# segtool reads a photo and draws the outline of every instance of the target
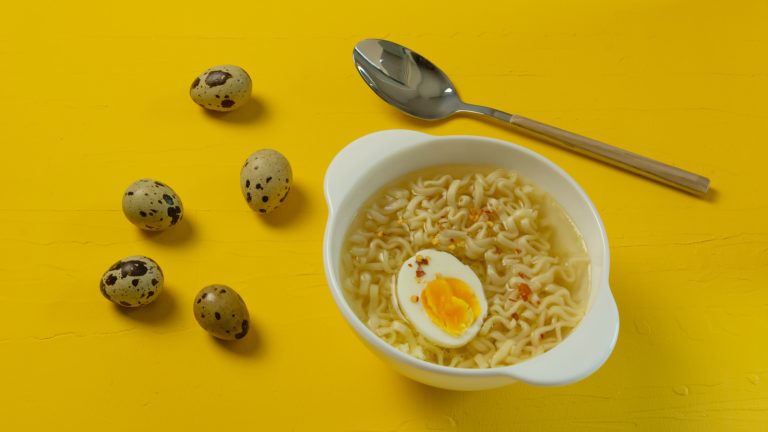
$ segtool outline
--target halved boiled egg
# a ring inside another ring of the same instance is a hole
[[[461,347],[474,338],[480,329],[488,308],[481,282],[473,271],[449,253],[429,249],[420,251],[404,263],[399,271],[394,299],[405,317],[418,332],[435,345],[448,348]]]

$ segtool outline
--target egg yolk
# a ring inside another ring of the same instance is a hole
[[[438,277],[427,284],[422,293],[422,304],[431,321],[448,333],[455,336],[463,334],[472,324],[481,313],[481,307],[472,289],[465,283],[459,279]]]

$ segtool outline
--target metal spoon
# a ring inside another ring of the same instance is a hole
[[[652,179],[698,195],[706,194],[709,188],[710,179],[592,139],[517,115],[504,112],[487,107],[464,103],[459,97],[455,88],[447,76],[428,60],[407,48],[392,42],[376,39],[367,39],[358,43],[353,52],[353,57],[360,74],[373,91],[387,102],[409,115],[426,120],[440,120],[459,112],[466,112],[489,116],[518,127],[553,139],[565,147]]]

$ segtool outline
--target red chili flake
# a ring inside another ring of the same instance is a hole
[[[408,263],[408,267],[412,267],[411,268],[413,267],[412,263]]]
[[[524,301],[528,301],[529,297],[532,293],[531,289],[530,288],[527,284],[523,283],[522,283],[518,285],[518,292],[521,297]]]
[[[523,253],[522,252],[521,250],[516,248],[515,250],[514,248],[514,252],[517,254]]]
[[[528,276],[521,272],[517,274],[519,275],[518,276],[523,279],[527,280],[529,279]]]
[[[416,272],[416,276],[419,278],[423,277],[425,274],[425,273],[420,267]]]
[[[519,317],[518,313],[514,312],[512,315],[512,316],[515,320],[519,320],[520,317]]]

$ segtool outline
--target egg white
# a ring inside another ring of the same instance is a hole
[[[471,269],[449,253],[430,249],[420,251],[404,262],[399,272],[393,298],[397,310],[398,307],[407,320],[416,330],[428,340],[436,345],[447,348],[456,348],[467,344],[477,335],[487,314],[488,308],[481,281]],[[462,280],[473,292],[481,308],[481,313],[462,335],[453,335],[447,332],[434,323],[427,314],[422,303],[422,292],[429,282],[439,277]],[[417,262],[417,255],[428,260],[428,264],[419,266]],[[417,275],[419,267],[425,273]],[[417,296],[418,301],[412,301],[413,296]]]

